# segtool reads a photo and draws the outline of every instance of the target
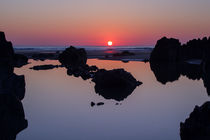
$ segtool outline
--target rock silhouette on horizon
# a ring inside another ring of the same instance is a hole
[[[209,140],[210,138],[210,103],[209,101],[200,106],[201,107],[196,106],[193,111],[190,115],[189,118],[186,119],[184,123],[182,121],[180,124],[180,134],[181,140]]]
[[[59,58],[58,58],[61,64],[67,67],[77,67],[85,65],[87,61],[87,54],[85,50],[86,49],[80,48],[82,49],[76,49],[75,47],[71,46],[70,47],[64,50],[59,56]]]
[[[180,44],[179,40],[172,38],[169,39],[165,37],[164,37],[157,41],[157,42],[154,49],[153,50],[150,56],[150,61],[155,62],[159,61],[168,62],[176,62],[178,58],[177,58],[179,51],[178,53],[181,43]]]
[[[14,51],[12,43],[6,40],[5,33],[0,31],[0,64],[3,65],[10,65],[16,67],[22,67],[24,65],[28,64],[28,58],[25,56],[21,54],[15,54]]]

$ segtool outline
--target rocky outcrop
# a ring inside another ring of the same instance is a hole
[[[186,119],[184,123],[180,123],[180,132],[181,140],[209,140],[210,138],[210,102],[206,102],[200,107],[196,106],[193,111],[190,115],[188,119]]]
[[[181,45],[181,43],[176,39],[169,39],[165,37],[163,37],[163,38],[157,41],[157,43],[150,56],[150,62],[156,62],[160,61],[165,62],[182,62],[188,60],[195,59],[199,59],[205,61],[210,61],[210,56],[209,58],[210,50],[210,36],[207,40],[207,36],[202,39],[194,39],[189,41],[185,44]]]
[[[18,133],[27,127],[28,124],[26,119],[25,118],[23,107],[21,101],[24,98],[25,94],[25,80],[23,75],[19,76],[13,73],[14,67],[10,64],[0,63],[0,125],[0,139],[3,140],[15,140]],[[10,60],[6,58],[5,60]]]
[[[16,139],[16,135],[24,129],[27,128],[28,124],[27,120],[25,118],[23,107],[23,106],[20,100],[17,99],[14,95],[8,94],[0,94],[0,132],[0,139],[3,140],[14,140]],[[1,88],[0,90],[1,92]]]
[[[5,37],[5,36],[4,32],[0,32],[0,65],[8,65],[16,67],[20,67],[28,63],[28,58],[26,56],[18,54],[15,54],[14,51],[12,43],[7,41]]]
[[[21,75],[19,76],[13,73],[13,68],[12,68],[8,66],[0,66],[0,94],[10,94],[15,96],[20,100],[22,100],[24,98],[25,94],[25,79],[23,75]]]
[[[69,76],[73,76],[72,75],[76,77],[80,77],[84,80],[91,79],[89,78],[94,78],[92,77],[96,74],[94,73],[99,69],[95,66],[83,65],[84,66],[74,67],[70,67],[67,69],[67,73]]]
[[[85,50],[83,49],[76,49],[75,47],[71,46],[68,48],[59,55],[59,60],[61,64],[67,67],[77,67],[81,66],[86,65],[87,59],[87,55]]]
[[[137,86],[141,85],[142,83],[136,80],[131,74],[127,72],[123,69],[117,69],[106,71],[108,70],[101,69],[100,70],[96,72],[95,76],[93,77],[92,81],[95,82],[95,92],[102,96],[106,99],[113,99],[117,101],[121,101],[128,97],[129,96]]]
[[[168,62],[176,62],[178,59],[179,47],[180,49],[181,43],[180,44],[179,40],[171,38],[169,39],[165,37],[163,37],[163,38],[157,41],[157,43],[150,56],[150,61],[155,62],[159,61]]]
[[[103,96],[106,99],[113,99],[118,101],[122,101],[123,100],[129,96],[137,86],[141,85],[142,83],[136,80],[131,74],[127,72],[123,69],[118,69],[110,70],[108,71],[103,69],[99,69],[95,66],[90,66],[86,64],[87,58],[86,53],[84,49],[77,49],[71,46],[71,47],[66,49],[65,51],[60,54],[59,59],[59,60],[63,66],[64,65],[67,69],[67,74],[70,76],[81,77],[83,80],[92,79],[93,82],[95,82],[95,90],[98,94]],[[128,55],[128,52],[124,52],[124,54]]]

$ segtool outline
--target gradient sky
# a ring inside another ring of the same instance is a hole
[[[77,45],[81,46],[86,45],[102,46],[106,45],[108,40],[112,40],[115,46],[124,45],[154,45],[159,38],[163,36],[179,38],[183,43],[190,39],[206,36],[210,36],[210,0],[32,0],[0,0],[0,31],[4,31],[7,35],[7,39],[12,41],[14,45]]]

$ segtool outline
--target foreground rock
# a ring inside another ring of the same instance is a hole
[[[0,66],[0,94],[10,94],[15,96],[20,100],[22,100],[24,98],[25,94],[25,79],[23,75],[21,75],[19,76],[13,73],[13,68],[12,68],[9,66]]]
[[[142,84],[142,83],[136,80],[131,74],[127,72],[123,69],[117,69],[106,71],[108,70],[100,69],[101,70],[97,71],[92,81],[95,82],[95,92],[102,96],[106,99],[113,99],[117,101],[121,101],[128,97],[133,91],[136,87]]]
[[[26,121],[25,116],[22,104],[14,95],[8,94],[0,94],[0,125],[0,139],[3,140],[14,140],[16,139],[16,135],[24,129],[27,128],[28,124],[27,119]]]
[[[4,65],[8,65],[16,67],[22,67],[22,66],[27,64],[28,62],[28,58],[23,55],[19,54],[15,54],[14,51],[12,44],[12,43],[6,40],[4,32],[0,32],[0,64]]]
[[[71,46],[68,48],[59,55],[59,60],[61,64],[67,67],[77,67],[86,65],[87,59],[87,55],[85,50],[83,49],[76,49],[75,47]]]
[[[19,76],[13,73],[14,67],[13,67],[9,64],[4,64],[0,63],[0,125],[0,139],[3,140],[15,140],[17,134],[28,126],[27,120],[25,118],[23,107],[21,101],[24,98],[25,94],[25,80],[23,75]],[[7,60],[9,59],[4,59]]]
[[[196,106],[193,112],[191,113],[189,118],[185,120],[185,122],[180,124],[180,135],[182,140],[209,140],[210,138],[210,102],[206,102],[200,107]]]

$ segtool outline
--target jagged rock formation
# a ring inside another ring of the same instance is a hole
[[[0,32],[0,64],[3,65],[8,65],[16,67],[20,67],[28,63],[28,58],[26,56],[19,54],[15,54],[14,51],[13,47],[11,42],[9,42],[6,40],[4,32]]]
[[[196,106],[193,111],[190,115],[188,119],[187,118],[183,124],[181,121],[180,126],[180,132],[181,140],[209,140],[210,138],[210,102],[206,102],[200,107]]]
[[[101,70],[97,71],[92,81],[95,82],[95,92],[102,96],[106,99],[113,99],[117,101],[121,101],[128,97],[129,96],[137,86],[141,85],[142,83],[136,80],[131,74],[127,72],[123,69],[117,69],[106,71],[108,70],[100,69]]]
[[[150,57],[150,61],[157,62],[155,61],[171,62],[176,62],[178,58],[177,59],[179,49],[181,45],[181,42],[180,44],[179,40],[171,38],[169,39],[165,37],[161,38],[163,39],[158,40],[156,45],[155,46],[154,50],[152,52]]]
[[[59,55],[59,60],[61,64],[67,67],[77,67],[85,65],[87,61],[87,55],[85,50],[83,49],[76,49],[75,47],[71,46],[68,48]]]
[[[67,74],[71,76],[80,77],[84,80],[91,79],[96,84],[95,86],[95,90],[98,94],[103,96],[106,99],[113,99],[118,101],[122,101],[130,95],[136,87],[142,84],[141,82],[137,81],[136,80],[131,74],[127,72],[123,69],[118,69],[110,70],[108,71],[103,69],[99,69],[95,66],[90,66],[86,64],[87,59],[86,52],[84,49],[77,49],[71,46],[71,47],[66,49],[65,51],[60,54],[59,59],[59,60],[63,66],[64,65],[67,69]],[[123,53],[128,55],[128,52]]]
[[[210,61],[210,55],[209,57],[210,51],[210,36],[207,40],[207,36],[202,39],[194,39],[189,41],[185,44],[181,45],[181,44],[178,39],[169,38],[171,39],[164,37],[162,39],[158,40],[154,49],[151,54],[150,58],[150,62],[156,62],[160,61],[167,62],[181,62],[192,59],[201,59],[206,62],[206,61]]]

